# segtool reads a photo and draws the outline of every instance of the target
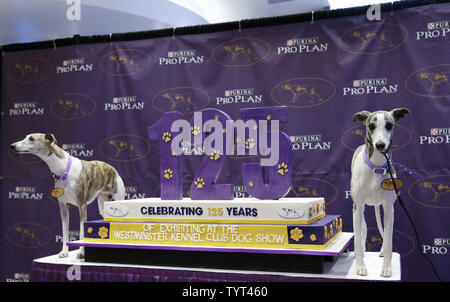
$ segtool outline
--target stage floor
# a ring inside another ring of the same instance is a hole
[[[381,278],[380,273],[383,260],[377,252],[365,252],[365,262],[369,273],[365,277],[356,275],[355,268],[355,258],[353,252],[343,254],[332,262],[324,262],[324,274],[317,274],[255,271],[196,268],[119,264],[88,262],[76,258],[77,250],[72,250],[67,258],[59,258],[57,254],[33,260],[30,277],[30,281],[45,281],[62,282],[67,281],[67,271],[71,268],[79,268],[79,281],[95,282],[116,281],[122,282],[131,281],[169,281],[174,282],[197,281],[226,281],[237,282],[242,281],[287,282],[310,281],[318,282],[323,281],[354,281],[358,280],[373,281],[401,281],[401,273],[400,256],[397,252],[392,255],[392,278]],[[69,277],[77,276],[70,273]]]

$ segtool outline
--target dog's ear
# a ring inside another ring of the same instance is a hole
[[[45,140],[49,142],[50,143],[55,143],[56,145],[57,141],[54,135],[52,134],[45,134]]]
[[[392,116],[393,116],[395,121],[397,121],[403,118],[405,115],[410,113],[410,110],[405,108],[396,108],[391,111]]]
[[[362,112],[358,112],[354,114],[353,118],[353,122],[359,121],[363,123],[365,122],[365,121],[368,117],[370,113],[371,112],[365,111],[360,111]]]

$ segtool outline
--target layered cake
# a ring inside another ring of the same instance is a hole
[[[324,249],[342,232],[342,219],[340,215],[325,215],[325,202],[323,198],[283,198],[279,200],[262,200],[250,198],[237,199],[230,201],[207,200],[203,201],[194,201],[187,199],[173,201],[156,198],[145,199],[108,202],[104,203],[104,220],[86,222],[84,226],[85,242],[110,243],[120,243],[158,245],[210,246],[246,248],[299,249]]]

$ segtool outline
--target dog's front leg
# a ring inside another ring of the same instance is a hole
[[[62,224],[63,245],[62,249],[58,256],[61,258],[67,257],[68,255],[68,248],[67,243],[69,239],[69,205],[65,203],[61,202],[59,202],[60,209],[60,213]]]
[[[364,258],[363,237],[363,232],[362,225],[364,217],[363,218],[364,212],[364,204],[358,204],[354,203],[353,214],[354,241],[354,247],[356,262],[356,272],[358,275],[367,276],[367,269],[364,263],[363,256]]]
[[[80,219],[80,240],[83,240],[84,238],[84,223],[87,219],[87,206],[88,205],[84,204],[79,207]],[[84,258],[85,251],[83,246],[81,246],[77,255],[77,258],[81,259]]]
[[[391,277],[392,275],[391,263],[392,255],[392,242],[393,230],[394,214],[393,203],[389,202],[383,203],[384,219],[384,231],[383,244],[382,248],[384,257],[383,262],[381,274],[382,277]]]

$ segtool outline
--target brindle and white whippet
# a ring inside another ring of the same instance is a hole
[[[385,180],[390,178],[387,161],[384,154],[388,155],[390,152],[396,122],[411,112],[407,109],[403,108],[398,108],[391,111],[377,111],[373,112],[363,111],[354,114],[353,121],[358,121],[364,123],[366,128],[365,144],[358,147],[354,153],[351,165],[351,194],[353,201],[353,213],[354,247],[356,262],[356,273],[363,276],[367,275],[367,269],[364,263],[363,258],[365,252],[365,248],[367,232],[367,226],[364,219],[364,209],[366,204],[375,206],[375,210],[377,225],[380,233],[383,239],[380,256],[384,258],[381,272],[381,276],[386,277],[392,276],[391,262],[392,254],[392,240],[394,217],[394,203],[396,199],[396,195],[394,191],[386,190],[381,187],[381,183]],[[379,206],[383,204],[384,220],[384,230],[381,224],[380,213]],[[391,168],[394,178],[396,172]]]
[[[68,248],[67,244],[69,237],[69,204],[74,205],[79,208],[80,216],[80,240],[84,239],[84,223],[87,218],[87,206],[97,198],[99,212],[103,217],[104,202],[111,200],[123,200],[125,197],[125,188],[122,180],[115,168],[105,162],[99,161],[85,161],[72,156],[57,145],[57,140],[53,134],[34,133],[28,135],[22,140],[14,143],[10,145],[10,149],[15,152],[24,154],[28,153],[39,157],[47,164],[55,180],[55,188],[52,192],[53,197],[57,197],[60,208],[60,213],[62,222],[63,244],[59,257],[68,257]],[[77,258],[84,258],[84,248],[80,247]]]

